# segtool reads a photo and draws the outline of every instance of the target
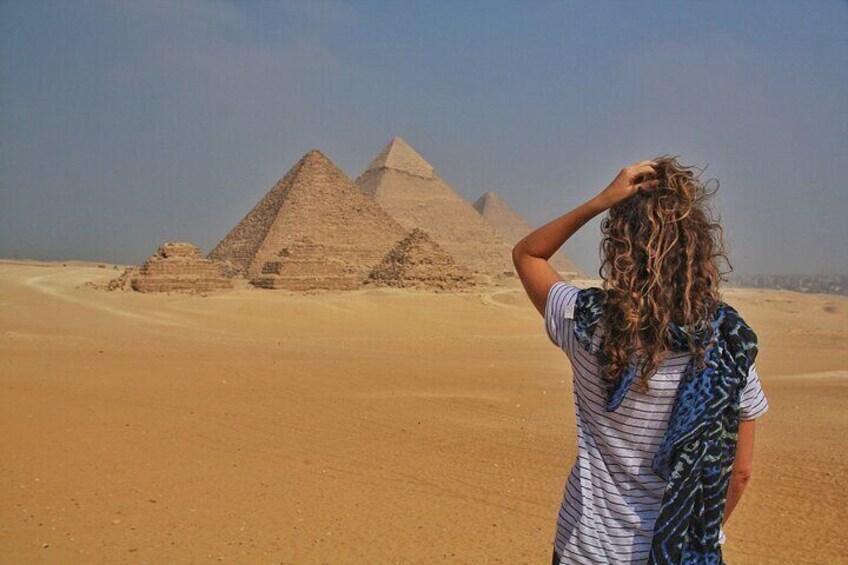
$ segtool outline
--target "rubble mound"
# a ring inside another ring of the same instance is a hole
[[[371,270],[365,282],[369,285],[441,291],[459,291],[475,286],[475,280],[470,270],[458,264],[451,255],[430,238],[426,231],[416,228],[411,231],[383,258],[382,262]]]
[[[109,280],[105,287],[105,289],[110,291],[119,290],[127,291],[132,290],[131,282],[134,277],[138,276],[139,272],[139,266],[127,266],[119,276],[113,279]]]

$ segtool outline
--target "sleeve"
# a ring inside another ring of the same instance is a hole
[[[740,403],[740,420],[752,420],[764,414],[769,408],[768,401],[763,389],[754,363],[750,368],[746,386],[742,393]]]
[[[571,330],[575,303],[580,289],[563,281],[556,281],[549,290],[545,308],[545,322],[547,334],[552,343],[560,348],[565,349]]]

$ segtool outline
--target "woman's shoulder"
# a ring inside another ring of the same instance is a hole
[[[744,318],[739,310],[724,300],[718,302],[717,312],[721,314],[721,328],[726,331],[729,335],[739,335],[744,341],[756,343],[757,337],[753,329]]]

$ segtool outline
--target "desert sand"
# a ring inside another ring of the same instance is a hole
[[[566,357],[549,342],[541,319],[516,281],[463,293],[437,293],[385,288],[300,293],[247,287],[201,295],[107,292],[84,285],[90,281],[104,283],[120,272],[84,262],[0,261],[2,472],[2,539],[0,559],[3,563],[461,563],[548,564],[562,487],[576,453],[570,366]],[[771,408],[758,422],[753,479],[727,527],[726,559],[735,565],[774,563],[845,563],[848,557],[845,527],[848,414],[848,298],[754,289],[727,289],[725,295],[758,333],[761,350],[757,364]]]

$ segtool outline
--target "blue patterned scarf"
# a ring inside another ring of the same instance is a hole
[[[670,347],[675,351],[688,351],[687,333],[705,346],[705,368],[696,371],[693,355],[681,379],[664,439],[652,462],[652,470],[667,482],[659,514],[655,524],[648,565],[724,565],[719,537],[738,434],[739,408],[749,369],[754,362],[758,351],[756,335],[734,308],[720,301],[711,323],[682,327],[672,322],[669,327]],[[579,343],[592,354],[603,360],[603,354],[591,340],[601,315],[606,294],[600,287],[590,287],[579,291],[575,305],[573,329]],[[635,360],[608,388],[606,410],[613,411],[620,405],[636,375]],[[713,333],[717,339],[710,345]]]

